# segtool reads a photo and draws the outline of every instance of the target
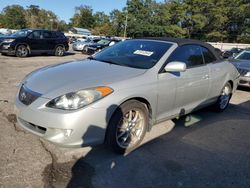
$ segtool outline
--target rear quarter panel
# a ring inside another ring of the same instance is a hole
[[[227,61],[219,61],[221,62],[213,63],[209,64],[210,82],[210,89],[208,95],[208,99],[215,98],[219,96],[221,92],[223,87],[228,81],[232,81],[233,83],[233,93],[236,89],[238,84],[238,78],[237,80],[238,75],[239,75],[237,70],[232,64]]]

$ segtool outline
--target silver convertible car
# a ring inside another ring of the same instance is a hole
[[[230,63],[219,59],[213,47],[208,44],[194,40],[167,38],[145,38],[124,41],[106,49],[82,61],[71,62],[45,67],[35,71],[26,76],[20,85],[16,100],[16,110],[19,124],[25,129],[53,143],[66,147],[86,146],[104,143],[108,143],[116,152],[123,153],[134,150],[140,144],[146,132],[151,130],[152,125],[187,114],[193,111],[209,105],[213,106],[215,110],[222,111],[227,107],[230,99],[238,84],[239,74],[235,67]]]

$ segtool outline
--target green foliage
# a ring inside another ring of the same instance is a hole
[[[25,11],[23,7],[18,5],[11,5],[13,6],[8,6],[4,8],[1,15],[0,24],[2,26],[4,26],[11,29],[18,29],[25,28],[26,26],[25,15]]]
[[[116,9],[114,10],[110,13],[110,18],[111,28],[110,28],[112,35],[121,36],[123,36],[124,31],[125,27],[125,13],[126,15],[125,11],[120,11]]]
[[[103,12],[98,12],[94,13],[91,7],[82,5],[75,8],[75,12],[69,24],[67,24],[59,19],[53,12],[42,9],[35,5],[31,5],[26,9],[17,5],[8,6],[3,9],[0,15],[0,27],[4,27],[16,29],[27,27],[34,28],[56,29],[66,31],[72,27],[79,27],[91,29],[94,35],[109,35],[124,36],[126,27],[126,35],[129,37],[146,37],[163,36],[189,38],[217,42],[241,42],[250,43],[250,0],[166,0],[159,3],[154,0],[127,0],[127,5],[121,10],[114,10],[108,15]]]
[[[71,19],[71,24],[74,28],[75,27],[90,28],[94,26],[95,22],[95,19],[93,15],[93,11],[91,7],[87,6],[85,6],[81,5],[81,6],[75,8],[75,13],[73,17]]]

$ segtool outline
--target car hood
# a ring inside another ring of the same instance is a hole
[[[8,39],[17,39],[19,37],[11,36],[1,36],[0,39],[0,44],[3,40]]]
[[[77,91],[82,89],[91,88],[99,86],[107,86],[112,83],[117,82],[137,76],[143,74],[146,70],[127,67],[112,64],[104,63],[99,61],[91,60],[85,60],[65,63],[46,67],[37,70],[31,73],[24,79],[23,84],[29,89],[36,92],[42,94],[42,97],[51,99],[58,96],[71,92]]]
[[[229,61],[234,65],[235,65],[236,68],[238,68],[250,70],[250,60],[244,60],[230,59]]]
[[[89,45],[94,43],[86,42],[80,42],[78,43],[73,43],[76,45]]]

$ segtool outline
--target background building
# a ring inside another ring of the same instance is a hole
[[[82,28],[72,27],[74,28],[70,29],[69,33],[77,34],[81,35],[88,36],[92,35],[90,30]]]

